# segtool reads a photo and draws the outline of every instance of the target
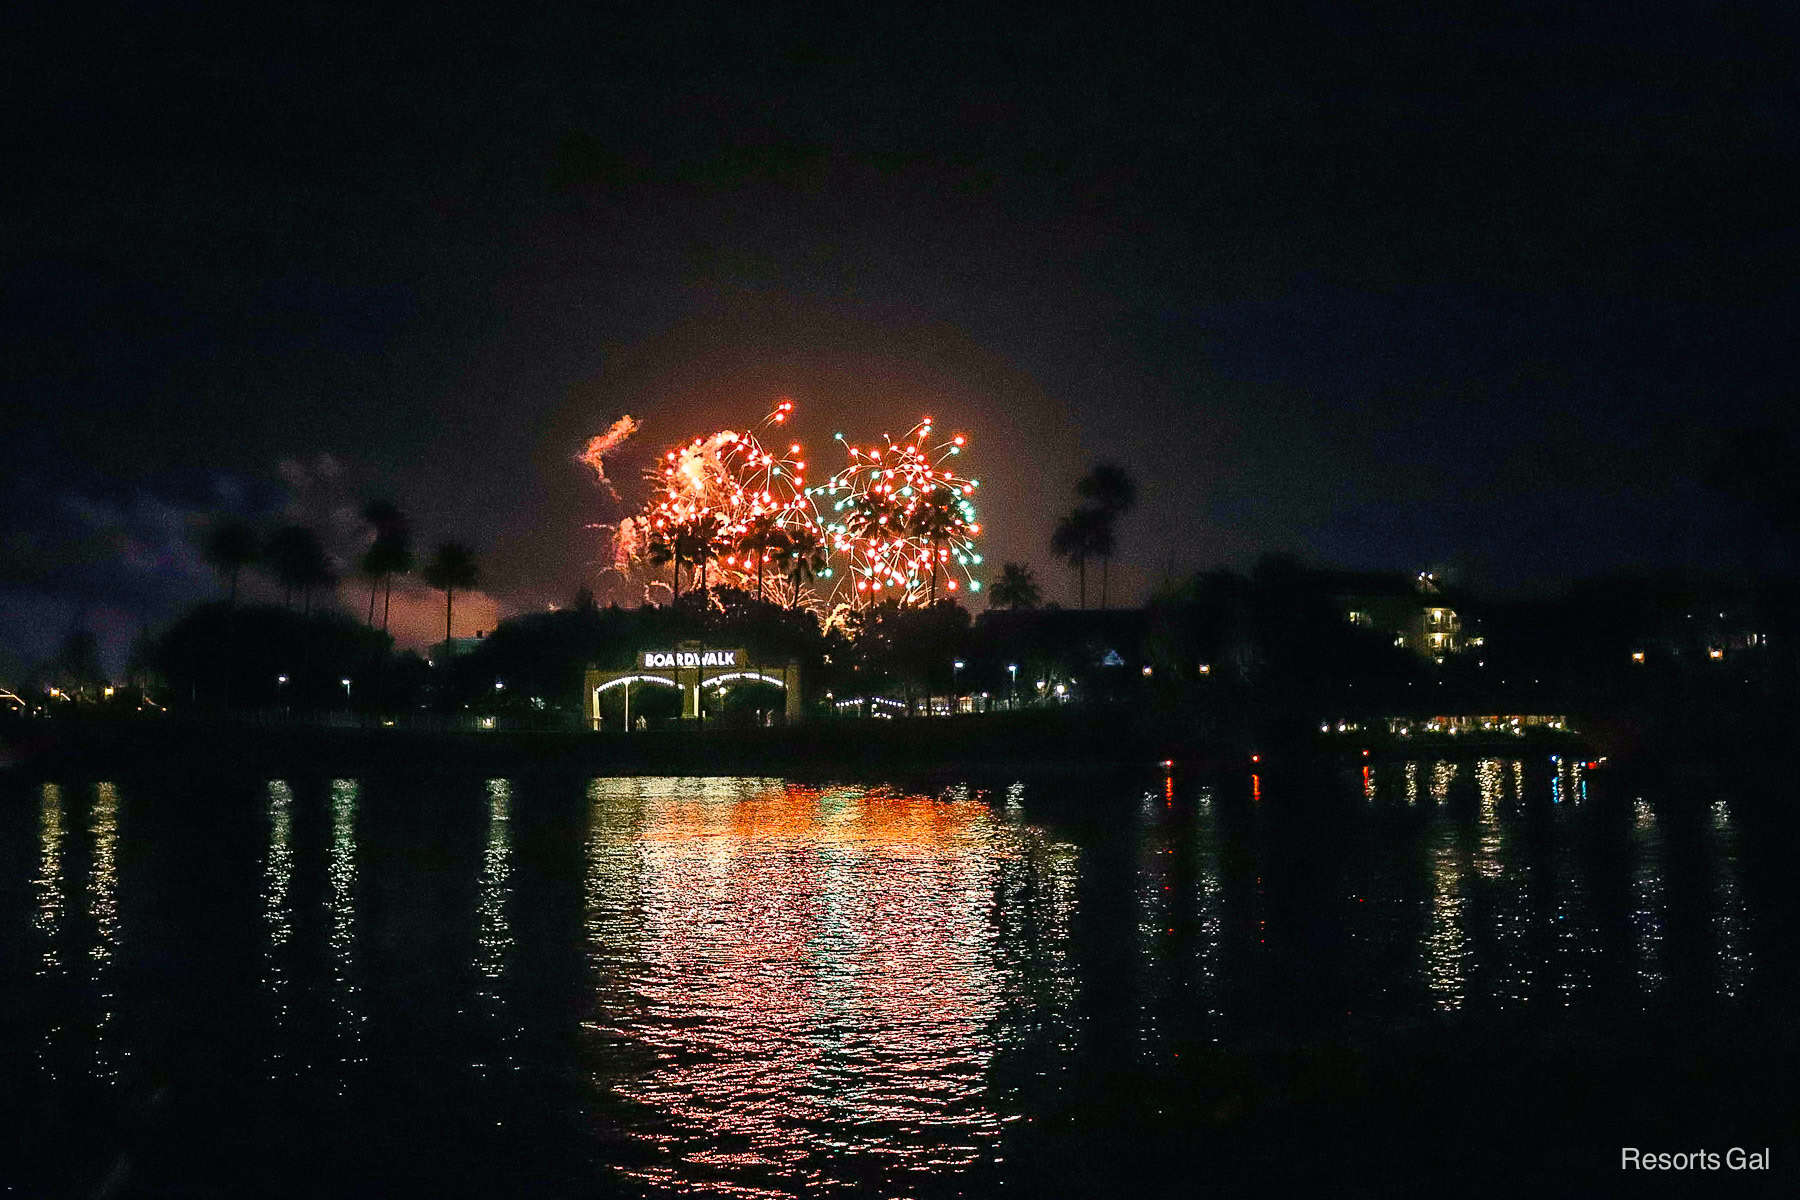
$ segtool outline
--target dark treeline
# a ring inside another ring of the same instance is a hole
[[[399,650],[379,625],[329,608],[216,602],[199,607],[137,648],[131,679],[115,704],[147,697],[155,709],[398,718],[420,713],[495,717],[540,727],[582,727],[584,670],[632,668],[639,651],[693,645],[744,650],[749,668],[800,664],[806,712],[814,719],[1122,704],[1142,706],[1196,734],[1250,737],[1342,720],[1377,724],[1393,715],[1557,713],[1619,734],[1622,746],[1669,738],[1725,741],[1778,726],[1800,698],[1800,586],[1779,574],[1724,579],[1673,573],[1584,580],[1554,598],[1499,603],[1437,585],[1434,579],[1332,572],[1271,555],[1246,574],[1221,569],[1165,582],[1142,609],[1081,610],[1042,607],[1031,571],[1017,563],[996,572],[989,594],[995,606],[977,616],[950,600],[907,608],[891,602],[859,609],[828,628],[815,613],[732,588],[693,589],[671,604],[630,609],[599,605],[585,592],[568,608],[513,617],[479,638],[442,642],[427,654]],[[742,683],[708,700],[707,720],[743,725],[778,720],[785,700],[773,686]],[[677,717],[674,692],[651,689],[634,701],[633,715],[659,724]],[[93,677],[92,646],[72,645],[59,678]],[[1428,643],[1436,610],[1453,631],[1440,654]]]
[[[800,663],[811,703],[888,697],[913,712],[960,697],[973,708],[1136,700],[1244,714],[1256,721],[1400,713],[1562,711],[1606,713],[1685,699],[1697,706],[1786,705],[1794,694],[1796,588],[1780,577],[1749,585],[1678,575],[1587,580],[1553,599],[1497,604],[1451,591],[1407,592],[1406,581],[1315,570],[1283,557],[1269,557],[1247,574],[1218,570],[1165,584],[1144,608],[1080,611],[1020,603],[974,616],[953,602],[907,608],[890,603],[851,613],[841,627],[824,628],[816,616],[725,587],[690,593],[674,604],[630,610],[597,605],[585,594],[570,608],[512,618],[458,654],[434,654],[435,665],[393,649],[385,634],[347,617],[254,607],[206,606],[156,639],[146,662],[177,703],[365,707],[508,708],[577,715],[584,668],[629,668],[639,650],[691,643],[744,648],[752,664]],[[1397,643],[1394,628],[1356,624],[1344,592],[1384,584],[1401,603],[1455,613],[1461,643],[1442,656]]]

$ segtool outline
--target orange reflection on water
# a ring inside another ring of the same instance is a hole
[[[988,1107],[985,1073],[995,1047],[994,1023],[1006,991],[995,896],[1008,863],[1042,847],[978,798],[933,798],[880,789],[811,787],[744,780],[596,781],[589,847],[589,929],[596,973],[596,1011],[587,1025],[620,1069],[612,1092],[644,1116],[625,1132],[662,1158],[624,1172],[654,1186],[763,1196],[852,1187],[876,1169],[898,1190],[915,1174],[961,1169],[993,1153],[1001,1118]],[[840,1157],[860,1160],[855,1177],[832,1178],[828,1164]]]

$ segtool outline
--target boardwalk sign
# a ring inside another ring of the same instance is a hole
[[[740,649],[723,649],[699,651],[673,650],[651,650],[639,652],[639,667],[645,669],[681,669],[738,667],[744,660],[744,651]]]

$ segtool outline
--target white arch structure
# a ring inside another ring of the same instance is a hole
[[[782,689],[785,694],[784,713],[789,724],[798,721],[802,713],[799,662],[791,659],[779,667],[748,671],[735,667],[679,667],[663,673],[649,673],[642,670],[608,671],[590,667],[586,673],[587,717],[590,730],[601,728],[600,706],[602,693],[624,687],[624,728],[631,730],[630,701],[632,684],[639,683],[678,688],[682,693],[682,718],[693,719],[701,716],[700,697],[702,690],[716,690],[734,682],[748,680],[769,684]]]
[[[663,676],[635,674],[626,674],[597,685],[595,689],[596,693],[603,692],[622,685],[628,685],[635,682],[656,683],[672,687],[679,686],[676,681]]]
[[[786,690],[789,684],[784,677],[747,671],[708,676],[701,686],[708,687],[721,686],[727,683],[742,679],[756,680],[777,686]]]

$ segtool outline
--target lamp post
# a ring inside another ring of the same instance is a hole
[[[1014,663],[1007,666],[1010,677],[1010,707],[1016,710],[1017,704],[1017,689],[1016,689],[1018,665]]]
[[[343,677],[339,681],[345,690],[347,705],[351,697],[352,680],[348,677]]]
[[[963,659],[953,659],[953,682],[951,711],[953,716],[958,708],[960,686],[959,682],[960,672],[965,664]]]

